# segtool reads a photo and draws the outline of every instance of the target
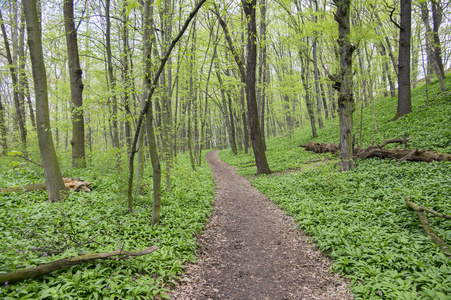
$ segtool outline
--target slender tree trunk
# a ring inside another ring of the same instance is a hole
[[[46,71],[43,56],[41,34],[35,0],[23,0],[23,3],[26,19],[28,38],[28,43],[30,51],[35,90],[35,94],[37,114],[37,132],[42,164],[44,168],[44,173],[47,185],[49,201],[59,201],[64,195],[66,190],[59,167],[55,149],[54,147],[50,125],[48,96],[47,91]]]
[[[131,126],[130,121],[132,117],[130,107],[130,103],[131,77],[129,63],[129,54],[130,56],[128,37],[129,39],[128,25],[129,20],[127,12],[128,3],[127,0],[124,0],[123,4],[122,17],[122,39],[123,49],[122,62],[123,68],[122,70],[124,86],[123,98],[123,102],[125,114],[124,129],[126,145],[128,150],[130,149],[131,141]]]
[[[412,111],[411,104],[410,74],[410,49],[411,27],[411,0],[401,0],[401,17],[400,32],[399,55],[398,85],[398,106],[396,115],[394,119],[397,119],[402,116],[411,112]]]
[[[244,53],[240,56],[236,50],[233,44],[227,25],[221,16],[217,7],[216,6],[214,11],[218,18],[220,24],[223,29],[224,35],[227,42],[239,69],[241,82],[245,85],[246,83],[246,78],[244,66],[243,61]],[[242,87],[240,91],[240,95],[242,110],[243,136],[244,134],[244,151],[246,155],[248,153],[249,141],[248,121],[246,117],[246,110],[244,102],[244,87]],[[228,71],[225,75],[229,76]]]
[[[390,58],[396,75],[398,76],[399,72],[399,69],[394,56],[391,45],[389,38],[386,35],[385,39],[387,46],[387,50]]]
[[[429,20],[429,13],[427,3],[420,3],[422,19],[426,29],[426,37],[427,51],[428,65],[430,65],[436,73],[442,92],[446,92],[446,87],[444,81],[444,72],[442,72],[443,66],[441,59],[440,48],[440,44],[437,44],[436,41],[440,42],[438,35],[435,31],[437,25],[435,24],[439,21],[435,20],[438,16],[435,16],[434,21],[434,30],[430,27]]]
[[[82,168],[86,167],[85,154],[85,132],[82,95],[83,89],[82,72],[79,59],[77,39],[77,35],[74,20],[74,5],[73,0],[65,0],[63,8],[65,29],[66,37],[69,69],[72,107],[71,105],[73,136],[71,141],[72,149],[72,168]]]
[[[19,98],[18,80],[16,67],[13,60],[7,35],[6,30],[3,19],[2,12],[0,9],[0,22],[6,53],[7,60],[9,65],[9,69],[12,81],[13,87],[13,91],[14,107],[15,105],[17,123],[19,127],[21,141],[22,143],[22,150],[26,155],[27,149],[27,133],[25,123]]]
[[[260,112],[260,123],[262,136],[262,140],[265,151],[266,149],[265,126],[265,117],[266,95],[267,67],[267,47],[266,42],[267,44],[266,31],[266,0],[262,0],[260,7],[261,20],[260,27],[261,51],[261,66],[260,73],[261,79],[260,84],[261,86],[260,91],[261,95]]]
[[[153,0],[146,0],[143,5],[143,38],[144,36],[143,45],[143,85],[144,89],[140,104],[141,111],[144,107],[148,92],[150,88],[151,73],[152,49],[155,38],[153,22]],[[140,130],[139,138],[137,144],[137,170],[136,191],[136,195],[140,195],[141,191],[142,181],[144,166],[144,160],[145,160],[143,148],[144,144],[144,138],[146,127],[148,131],[153,130],[153,125],[151,129],[149,123],[148,125]],[[150,139],[148,136],[148,143]],[[158,155],[156,155],[156,156],[158,160]]]
[[[134,159],[136,151],[136,147],[139,134],[145,116],[150,109],[152,97],[155,90],[160,77],[165,67],[165,65],[172,51],[172,50],[183,35],[191,21],[197,13],[206,0],[200,0],[195,7],[185,22],[179,33],[172,42],[165,54],[161,60],[159,67],[150,86],[150,89],[147,97],[145,106],[141,111],[138,117],[136,125],[137,126],[129,155],[129,168],[128,189],[127,194],[128,202],[131,202],[134,172]]]
[[[321,91],[320,93],[319,78],[318,62],[317,55],[317,40],[318,39],[314,38],[312,50],[313,52],[314,75],[315,81],[315,90],[316,94],[315,96],[317,104],[318,121],[319,129],[323,128],[322,112]]]
[[[333,0],[337,8],[336,16],[336,20],[338,24],[338,30],[339,36],[338,41],[340,57],[340,76],[335,86],[339,92],[338,99],[338,105],[340,125],[340,155],[342,163],[342,168],[344,171],[352,169],[355,167],[352,157],[353,153],[353,140],[352,136],[353,118],[354,105],[353,90],[352,57],[355,48],[351,43],[349,38],[350,34],[350,16],[351,0]]]
[[[256,23],[256,0],[251,0],[249,1],[243,0],[242,4],[248,21],[248,39],[247,50],[246,87],[247,103],[248,115],[251,132],[252,145],[257,167],[257,174],[270,174],[271,172],[266,157],[264,146],[261,137],[261,130],[259,122],[256,94],[256,69],[257,51],[256,38],[257,34]]]
[[[445,78],[444,65],[443,67],[442,55],[441,44],[439,32],[440,26],[442,22],[443,12],[441,6],[440,7],[441,1],[439,0],[433,0],[432,2],[431,0],[432,6],[433,29],[433,42],[435,50],[434,55],[435,53],[436,63],[437,65],[442,78]]]
[[[311,126],[313,139],[314,138],[318,137],[317,136],[315,120],[314,112],[310,98],[310,89],[308,81],[309,67],[309,59],[307,56],[304,62],[304,60],[303,55],[301,51],[299,51],[299,54],[302,66],[301,77],[303,83],[305,94],[305,99]]]
[[[1,97],[1,92],[0,95],[0,129],[1,143],[2,149],[1,153],[2,155],[6,155],[8,148],[6,132],[6,124],[4,114],[5,116],[4,111],[5,111],[3,107]]]
[[[220,75],[218,68],[216,65],[217,69],[216,73],[220,87],[221,96],[223,101],[223,107],[224,117],[229,134],[229,141],[233,155],[237,155],[237,150],[235,138],[235,130],[233,122],[233,115],[231,102],[231,98],[230,96],[228,97],[229,105],[227,105],[226,94],[222,79]]]
[[[105,38],[106,42],[107,62],[108,75],[109,83],[109,91],[111,95],[112,115],[111,117],[112,121],[112,143],[117,152],[119,148],[119,130],[117,116],[118,118],[118,112],[117,99],[115,93],[116,81],[114,75],[112,60],[111,45],[111,32],[110,9],[110,0],[105,0],[105,4],[106,12],[105,10],[106,24],[106,33]],[[120,167],[119,162],[119,157],[118,155],[117,167],[118,165],[118,171]]]
[[[389,83],[390,91],[390,95],[392,98],[396,96],[395,85],[392,79],[391,73],[388,65],[388,61],[386,59],[384,63],[383,64],[383,68],[384,66],[386,76]],[[381,42],[380,44],[380,51],[382,56],[385,57],[386,57],[386,51],[385,47]]]

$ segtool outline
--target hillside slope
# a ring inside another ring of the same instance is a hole
[[[298,131],[291,137],[283,137],[269,140],[267,156],[274,175],[254,177],[255,167],[252,156],[241,154],[234,157],[229,150],[221,151],[220,156],[224,161],[237,167],[239,173],[253,178],[251,183],[296,219],[300,227],[310,234],[321,250],[329,254],[334,261],[333,270],[349,276],[353,283],[353,291],[358,299],[451,299],[451,262],[424,232],[416,214],[405,205],[404,198],[444,213],[451,214],[451,202],[449,198],[451,187],[451,162],[427,163],[403,162],[398,165],[394,161],[375,159],[357,161],[355,171],[339,172],[338,159],[326,154],[319,155],[304,151],[296,146],[312,139],[309,127]],[[413,112],[395,121],[391,121],[396,111],[396,99],[378,98],[375,103],[378,131],[374,132],[371,106],[363,111],[363,144],[379,143],[385,139],[402,137],[405,131],[414,138],[409,146],[451,153],[451,94],[440,95],[438,84],[434,83],[429,87],[430,105],[425,107],[425,85],[420,86],[412,91]],[[429,215],[429,221],[437,234],[451,245],[451,220],[439,219]],[[338,119],[327,122],[316,141],[335,142],[339,140]],[[357,137],[360,121],[360,107],[356,107],[354,129]],[[451,90],[451,79],[447,77],[447,87]]]

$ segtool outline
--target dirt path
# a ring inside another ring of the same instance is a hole
[[[215,209],[211,220],[199,241],[201,246],[198,252],[198,264],[188,266],[179,286],[171,294],[172,299],[238,299],[242,300],[285,299],[353,299],[345,283],[337,276],[329,273],[330,262],[318,252],[308,242],[308,237],[295,227],[291,218],[287,216],[249,183],[246,179],[237,174],[234,168],[222,162],[218,157],[218,151],[207,153],[206,158],[212,169],[216,183]]]

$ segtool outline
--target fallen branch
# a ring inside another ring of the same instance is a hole
[[[406,145],[411,138],[404,138],[402,139],[390,139],[383,142],[379,145],[371,146],[365,149],[363,149],[355,146],[353,159],[363,159],[377,157],[387,159],[394,159],[400,162],[405,160],[410,161],[422,161],[426,162],[439,161],[451,161],[451,154],[439,153],[433,151],[414,149],[384,149],[382,148],[391,143],[397,143]],[[303,147],[308,151],[312,151],[316,153],[328,153],[337,154],[339,151],[339,144],[329,143],[319,143],[310,141],[308,144],[298,146]]]
[[[25,156],[15,153],[14,155],[10,155],[12,156],[16,156],[21,158],[38,166],[42,168],[44,167],[40,164],[30,159]]]
[[[89,192],[91,191],[89,187],[91,183],[90,183],[78,178],[67,178],[63,177],[64,184],[69,190],[76,191],[82,191]],[[47,186],[46,182],[39,183],[15,187],[4,188],[0,189],[0,193],[25,192],[28,192],[38,190],[47,190]]]
[[[444,218],[447,219],[451,219],[451,215],[443,214],[435,211],[426,207],[420,206],[406,198],[404,199],[409,207],[416,211],[420,211],[419,210],[423,211],[428,212],[438,217]]]
[[[424,212],[425,211],[429,212],[437,216],[449,219],[451,219],[451,216],[439,213],[427,208],[420,206],[409,200],[405,198],[405,201],[408,207],[409,207],[416,212],[420,220],[421,225],[428,236],[431,237],[432,241],[439,246],[442,251],[448,256],[451,256],[451,251],[449,247],[446,242],[436,235],[429,223],[427,217]]]
[[[148,248],[141,251],[134,252],[122,251],[116,251],[104,253],[87,254],[55,261],[37,266],[11,272],[7,273],[0,273],[0,284],[16,282],[45,275],[57,270],[58,270],[99,259],[111,259],[111,257],[118,256],[117,260],[134,256],[139,256],[146,255],[155,251],[159,249],[156,245]]]
[[[414,149],[411,151],[406,155],[400,159],[398,160],[397,164],[398,164],[402,161],[407,160],[411,160],[413,156],[418,150],[419,149]]]

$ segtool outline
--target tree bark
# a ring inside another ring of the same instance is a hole
[[[233,122],[233,115],[231,105],[231,98],[229,95],[229,105],[227,105],[226,93],[225,90],[221,76],[219,70],[216,70],[216,73],[220,87],[220,91],[223,102],[223,109],[224,117],[229,134],[229,141],[233,155],[237,155],[237,150],[235,138],[235,130]]]
[[[304,54],[300,51],[299,50],[299,54],[302,66],[301,77],[303,83],[305,94],[305,98],[307,109],[308,114],[309,116],[313,139],[317,137],[317,133],[316,128],[314,112],[310,98],[310,90],[308,81],[309,65],[309,59],[307,56],[304,61],[303,56]]]
[[[434,21],[434,31],[431,27],[429,23],[429,14],[427,2],[420,4],[422,20],[425,26],[426,30],[426,41],[427,53],[428,65],[432,67],[436,74],[437,75],[440,86],[442,92],[446,92],[446,87],[444,81],[444,72],[442,72],[443,66],[441,59],[440,49],[440,45],[441,44],[436,44],[438,38],[438,43],[441,43],[437,33],[435,31],[437,20],[435,20],[438,16],[435,16]]]
[[[27,133],[25,123],[23,116],[22,109],[19,98],[18,80],[16,67],[13,60],[7,35],[6,30],[3,19],[2,12],[0,9],[0,22],[6,53],[7,60],[9,65],[9,69],[12,81],[13,87],[13,94],[14,104],[16,112],[16,117],[19,128],[22,145],[23,152],[26,153],[27,151]]]
[[[411,27],[411,0],[401,0],[401,17],[400,32],[399,55],[398,80],[398,103],[397,112],[394,118],[395,120],[411,112],[412,111],[411,102],[410,73],[410,49]]]
[[[41,161],[44,168],[44,172],[48,190],[48,197],[49,201],[58,201],[64,196],[66,189],[63,182],[53,142],[50,124],[46,72],[43,56],[41,34],[35,0],[23,0],[24,12],[25,12],[29,45],[35,89],[36,108],[37,116],[37,128],[38,140],[41,156]]]
[[[200,0],[195,7],[185,22],[178,35],[174,39],[169,46],[165,54],[161,60],[159,68],[155,74],[148,93],[145,105],[142,109],[138,117],[136,125],[136,129],[133,141],[131,147],[129,159],[129,167],[128,190],[127,195],[129,203],[132,196],[133,181],[134,173],[134,158],[136,151],[136,147],[143,121],[146,114],[149,115],[148,112],[150,109],[152,97],[157,85],[159,78],[163,71],[166,63],[172,51],[172,50],[183,35],[191,21],[205,2],[207,0]]]
[[[86,167],[85,152],[85,132],[82,94],[83,90],[82,73],[79,58],[77,38],[77,34],[74,22],[74,5],[73,0],[65,0],[63,6],[64,19],[69,69],[72,106],[71,105],[72,131],[73,136],[71,141],[72,149],[72,168],[82,168]]]
[[[427,235],[431,238],[434,243],[440,247],[440,248],[447,256],[451,256],[451,250],[449,246],[448,246],[446,242],[436,235],[429,223],[424,211],[429,212],[437,216],[449,219],[451,218],[451,216],[438,213],[434,211],[424,207],[420,206],[413,202],[412,202],[405,198],[405,203],[406,201],[407,206],[416,212],[419,218],[423,228]]]
[[[257,169],[257,175],[262,174],[270,174],[271,172],[266,157],[264,146],[261,137],[261,130],[258,115],[258,109],[256,95],[256,71],[257,51],[256,38],[257,34],[256,23],[256,0],[243,0],[242,3],[248,24],[247,62],[246,67],[246,92],[247,100],[248,118],[250,126],[252,143]]]
[[[1,95],[0,96],[0,132],[1,140],[2,152],[1,150],[2,155],[6,155],[8,148],[7,138],[6,133],[6,124],[4,114],[4,110],[2,102]]]
[[[115,93],[116,80],[115,80],[112,61],[111,44],[111,32],[110,9],[110,0],[106,0],[105,3],[106,30],[105,38],[106,44],[107,60],[107,64],[109,84],[109,91],[111,95],[112,104],[112,114],[110,117],[112,120],[112,143],[114,148],[119,149],[119,131],[117,118],[118,110],[117,103],[117,99]],[[119,157],[118,159],[118,170],[119,168]]]
[[[432,6],[433,29],[433,42],[435,50],[435,54],[436,62],[437,65],[442,78],[445,78],[445,74],[444,69],[442,58],[441,43],[439,33],[440,26],[442,22],[442,17],[443,12],[441,6],[441,1],[439,0],[433,0],[432,2],[431,0]]]
[[[355,167],[352,157],[353,151],[353,140],[352,136],[353,118],[354,104],[353,91],[352,56],[355,48],[351,43],[349,38],[350,32],[350,10],[351,0],[334,0],[335,5],[337,6],[336,19],[339,25],[338,31],[339,35],[338,41],[340,57],[340,77],[338,80],[337,85],[339,94],[338,97],[338,106],[340,126],[340,156],[342,163],[342,170],[345,171],[352,169]]]
[[[35,278],[44,275],[49,274],[54,271],[66,268],[99,259],[108,259],[114,256],[119,256],[119,259],[128,258],[132,256],[139,256],[146,255],[158,250],[158,246],[152,246],[141,251],[133,252],[119,250],[105,253],[86,254],[78,256],[58,260],[48,263],[28,268],[7,273],[0,273],[0,284],[4,284],[6,282],[10,283],[22,281],[26,279]]]

